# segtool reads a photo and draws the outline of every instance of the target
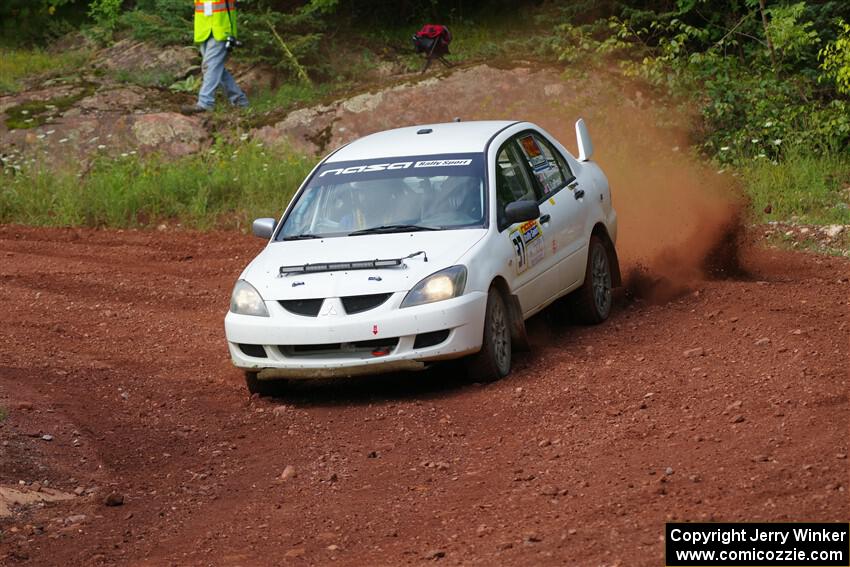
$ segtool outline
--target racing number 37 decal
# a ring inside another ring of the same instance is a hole
[[[542,229],[537,221],[533,220],[523,224],[518,228],[510,232],[509,237],[514,247],[517,259],[516,268],[517,274],[520,274],[543,259],[545,252]]]

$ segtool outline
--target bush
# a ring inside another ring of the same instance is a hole
[[[850,25],[840,18],[837,22],[840,32],[835,41],[826,45],[819,53],[823,61],[821,65],[825,79],[833,81],[839,93],[850,95]]]
[[[122,14],[119,19],[121,27],[128,29],[134,38],[162,45],[177,45],[191,42],[192,36],[192,26],[193,8],[191,3],[180,0],[140,0],[134,10]]]
[[[742,9],[736,12],[720,5],[715,7],[701,6],[698,19],[692,16],[697,2],[681,0],[677,11],[661,13],[648,10],[625,9],[620,16],[590,25],[561,24],[555,29],[553,50],[565,61],[589,60],[604,55],[615,55],[625,75],[643,79],[663,97],[669,96],[690,106],[695,102],[699,105],[702,122],[697,142],[706,153],[725,163],[741,163],[751,159],[773,161],[781,160],[786,148],[798,146],[815,155],[845,152],[850,148],[850,108],[835,89],[818,81],[817,47],[822,41],[809,16],[823,18],[842,9],[840,5],[827,3],[815,9],[801,2],[774,6],[768,10],[769,24],[764,28],[757,10]],[[824,73],[840,84],[841,76],[850,79],[850,67],[844,58],[850,42],[841,35],[821,51]],[[766,33],[771,40],[776,54],[776,65],[761,39]]]
[[[72,23],[84,16],[85,5],[82,0],[3,0],[0,4],[0,43],[20,48],[21,44],[32,45],[50,39],[55,38],[73,29]]]
[[[248,9],[240,12],[240,38],[246,44],[240,55],[251,61],[265,63],[285,72],[303,82],[310,82],[308,71],[311,69],[321,75],[326,70],[319,55],[319,50],[326,25],[326,18],[336,10],[338,0],[311,0],[301,7],[289,12],[274,10],[263,0],[246,1]]]
[[[95,23],[95,27],[89,30],[90,36],[100,43],[104,43],[110,40],[117,26],[121,10],[122,0],[92,0],[89,6],[89,15]]]

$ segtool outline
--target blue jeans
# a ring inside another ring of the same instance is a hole
[[[200,51],[203,58],[202,66],[203,80],[198,99],[198,106],[209,110],[213,108],[215,103],[215,92],[218,87],[222,87],[232,105],[243,107],[248,106],[248,100],[246,96],[236,83],[233,77],[224,67],[228,53],[225,47],[225,42],[219,42],[211,35],[200,47]]]

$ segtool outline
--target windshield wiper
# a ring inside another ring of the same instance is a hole
[[[428,231],[437,231],[442,229],[439,227],[435,227],[422,225],[408,224],[391,224],[353,231],[349,233],[349,236],[386,233],[401,232]]]
[[[298,240],[309,239],[321,238],[321,236],[314,234],[308,234],[304,233],[306,234],[301,234],[289,236],[284,237],[283,240],[286,241]]]

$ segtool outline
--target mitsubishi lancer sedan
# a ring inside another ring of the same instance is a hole
[[[478,381],[495,380],[510,373],[513,350],[528,348],[524,321],[561,297],[584,322],[600,323],[610,315],[613,288],[621,283],[616,251],[617,221],[607,178],[592,159],[592,143],[583,120],[575,123],[579,154],[577,159],[543,129],[529,122],[498,121],[458,122],[395,129],[366,136],[329,154],[306,178],[280,219],[256,219],[252,232],[269,243],[244,270],[235,285],[224,326],[232,362],[245,372],[247,387],[251,393],[268,393],[276,380],[360,375],[422,369],[437,361],[464,357],[471,377]]]

